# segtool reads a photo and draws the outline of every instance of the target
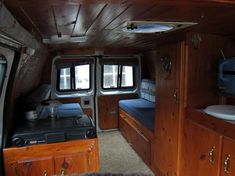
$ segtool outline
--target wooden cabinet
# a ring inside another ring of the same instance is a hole
[[[222,136],[219,134],[215,132],[197,124],[189,120],[187,120],[185,124],[184,137],[184,143],[183,158],[182,156],[183,161],[182,163],[184,168],[182,174],[180,175],[185,176],[189,175],[192,176],[203,176],[201,175],[210,176],[218,176],[218,171],[220,164]]]
[[[77,174],[87,172],[95,172],[99,171],[98,145],[98,139],[87,139],[83,140],[78,140],[60,143],[46,144],[30,146],[15,148],[7,148],[3,150],[4,158],[4,163],[6,176],[28,176],[32,175],[34,176],[51,175],[55,175]]]
[[[235,140],[225,137],[224,136],[223,143],[222,157],[221,168],[221,172],[220,176],[234,176],[235,174]]]
[[[224,134],[215,131],[206,126],[204,126],[190,119],[185,120],[184,135],[183,146],[182,160],[183,158],[181,176],[188,176],[186,175],[195,176],[207,175],[210,176],[235,176],[235,140],[224,136]]]

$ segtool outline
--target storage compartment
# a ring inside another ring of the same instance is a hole
[[[127,120],[131,119],[123,113],[120,113],[119,124],[120,130],[122,134],[126,139],[134,150],[136,151],[146,164],[150,166],[150,156],[151,154],[150,141],[144,134],[144,132],[141,132],[134,124]]]

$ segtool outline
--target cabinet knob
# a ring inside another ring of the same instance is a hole
[[[209,162],[212,164],[214,164],[215,157],[214,154],[216,148],[215,147],[214,145],[209,151],[208,156]]]
[[[224,171],[227,175],[229,173],[230,167],[230,154],[228,154],[225,159],[224,162]]]

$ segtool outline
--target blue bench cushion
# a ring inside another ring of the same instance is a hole
[[[134,118],[147,128],[152,131],[154,131],[154,119],[155,103],[149,101],[142,98],[138,98],[140,99],[136,99],[120,100],[119,102],[119,106]]]

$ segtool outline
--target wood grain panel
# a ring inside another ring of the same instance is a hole
[[[56,35],[57,33],[57,32],[53,15],[52,8],[51,6],[45,6],[38,8],[38,6],[30,5],[32,6],[21,7],[21,9],[25,12],[25,16],[26,14],[36,26],[36,28],[38,28],[40,30],[44,37],[48,37],[52,35]],[[16,11],[18,10],[16,9],[15,9]]]
[[[181,65],[183,62],[183,53],[185,52],[184,48],[185,44],[183,42],[181,43],[169,44],[158,48],[157,52],[156,65],[157,66],[156,73],[156,84],[157,82],[156,92],[157,92],[156,96],[157,104],[156,102],[155,133],[155,140],[152,146],[153,156],[152,160],[153,160],[152,166],[161,172],[165,175],[179,175],[179,156],[181,137],[180,139],[181,131],[181,125],[183,117],[180,113],[180,109],[185,100],[182,97],[184,90],[184,86],[181,86],[181,82],[180,78],[182,75],[182,69]],[[172,67],[170,72],[164,71],[161,59],[165,57],[170,58]]]
[[[222,136],[219,134],[215,132],[204,127],[194,123],[191,121],[187,120],[185,125],[184,138],[184,149],[183,153],[184,155],[182,159],[183,159],[183,170],[182,175],[198,176],[203,175],[208,175],[219,176],[219,170],[221,154],[222,144]],[[213,155],[211,159],[211,163],[208,156],[212,149],[213,149],[212,154]]]
[[[217,81],[217,70],[218,66],[219,58],[221,58],[220,48],[224,48],[226,40],[227,39],[216,36],[210,35],[200,35],[202,40],[198,47],[194,47],[191,41],[191,35],[187,38],[188,42],[188,47],[189,47],[186,76],[187,82],[187,107],[198,108],[207,106],[213,104],[219,104],[219,97],[216,93],[218,88]]]
[[[96,19],[87,32],[88,35],[94,35],[95,32],[100,32],[118,16],[127,8],[127,5],[123,4],[107,4],[107,5],[104,10],[102,14]]]
[[[82,5],[78,16],[77,23],[76,22],[75,27],[72,35],[74,36],[78,36],[85,35],[86,32],[90,27],[93,23],[93,22],[97,17],[102,10],[104,7],[105,9],[105,4],[95,4],[93,5]]]
[[[187,108],[186,111],[186,117],[198,123],[199,124],[204,126],[221,134],[230,138],[235,139],[235,126],[234,122],[230,121],[228,121],[222,120],[206,114],[199,110],[191,109]]]
[[[99,124],[99,128],[103,130],[110,129],[118,128],[118,101],[122,99],[127,99],[136,98],[137,96],[137,94],[122,94],[118,95],[111,95],[99,96],[98,99],[98,110]]]
[[[68,5],[64,6],[53,6],[55,14],[55,16],[57,24],[58,32],[64,35],[70,35],[72,34],[77,21],[77,15],[79,15],[80,6],[78,5]]]
[[[89,172],[98,172],[99,170],[98,138],[93,139],[77,140],[59,143],[48,144],[44,144],[22,147],[4,148],[4,162],[6,170],[6,173],[9,173],[9,176],[14,176],[16,173],[11,171],[11,169],[16,170],[17,173],[22,173],[24,175],[30,175],[35,174],[35,171],[39,171],[37,174],[42,175],[41,171],[48,170],[47,174],[51,175],[55,174],[54,167],[57,174],[61,175],[61,169],[64,168],[65,174],[70,174],[76,172],[80,173]],[[66,164],[63,164],[65,160]],[[29,173],[29,171],[33,171]],[[29,169],[26,168],[29,167]]]
[[[131,146],[140,156],[146,164],[150,166],[150,153],[151,155],[150,143],[149,139],[147,139],[143,134],[142,136],[141,132],[131,126],[124,118],[120,117],[120,130],[122,134],[127,140]]]
[[[113,0],[108,0],[96,1],[92,0],[84,1],[48,0],[43,2],[31,1],[22,1],[10,0],[4,2],[7,6],[25,28],[39,36],[39,38],[54,35],[60,32],[66,34],[72,32],[73,36],[87,34],[88,41],[82,43],[70,44],[65,47],[71,48],[70,46],[81,48],[88,47],[119,47],[123,48],[123,46],[137,49],[146,50],[153,49],[156,44],[156,40],[162,36],[166,36],[167,34],[161,35],[155,34],[139,35],[124,33],[122,30],[120,25],[129,20],[184,21],[189,21],[196,22],[199,24],[186,30],[191,31],[224,35],[234,38],[235,25],[232,21],[235,14],[233,1],[212,0],[204,1],[158,1],[148,0],[144,1],[138,0],[121,1]],[[56,47],[65,48],[64,44]],[[54,8],[55,19],[53,18],[53,10]],[[186,32],[181,29],[182,34]]]
[[[18,160],[17,168],[19,176],[20,175],[24,175],[22,176],[30,175],[41,176],[46,174],[51,175],[53,174],[54,170],[52,157],[43,157],[39,159],[38,158],[36,159],[22,160]]]
[[[148,129],[144,126],[138,121],[129,114],[124,110],[121,108],[119,108],[119,119],[121,118],[127,122],[127,123],[138,131],[142,134],[148,139],[150,140],[153,139],[154,135],[153,132]]]

